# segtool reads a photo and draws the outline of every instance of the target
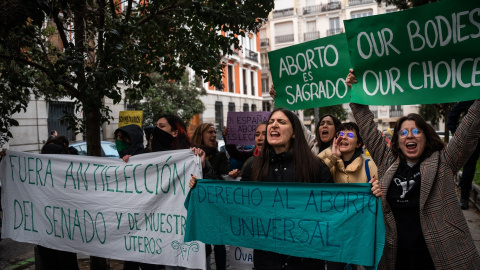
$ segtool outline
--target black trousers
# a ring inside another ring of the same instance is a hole
[[[259,250],[254,250],[254,266],[255,270],[325,270],[325,261],[323,260],[290,256],[267,251]]]

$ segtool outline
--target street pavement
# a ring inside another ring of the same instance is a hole
[[[9,270],[21,270],[25,269],[30,270],[35,270],[34,261],[34,254],[33,249],[34,245],[26,243],[17,242],[10,239],[2,239],[0,242],[0,269]],[[480,212],[470,201],[470,206],[468,210],[463,210],[464,215],[478,251],[480,252]],[[89,264],[89,257],[84,255],[78,254],[79,270],[85,270],[90,269]],[[116,260],[110,260],[110,270],[123,270],[123,262]],[[216,270],[214,260],[212,257],[212,270]],[[232,270],[236,270],[228,265],[228,259],[227,262],[227,269]],[[457,191],[458,195],[459,191]]]

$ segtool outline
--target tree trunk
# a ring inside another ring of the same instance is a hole
[[[101,151],[100,128],[100,122],[101,116],[99,108],[95,108],[87,111],[86,114],[86,132],[87,154],[89,156],[101,156],[102,150]],[[90,256],[90,269],[95,270],[109,270],[110,268],[109,262],[107,259],[93,256]]]
[[[101,120],[100,110],[97,108],[86,112],[86,132],[87,154],[89,156],[101,156],[100,130],[100,118]]]

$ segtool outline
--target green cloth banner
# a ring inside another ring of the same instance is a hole
[[[351,65],[345,34],[340,34],[308,42],[269,52],[269,59],[270,69],[276,92],[275,103],[275,107],[284,107],[293,110],[336,105],[349,102],[350,100],[349,90],[345,83],[345,78]]]
[[[362,104],[375,105],[397,105],[442,103],[469,100],[480,98],[480,7],[478,1],[464,0],[445,0],[404,11],[349,20],[344,22],[352,62],[358,82],[353,88],[351,101]]]
[[[470,100],[480,98],[480,9],[478,1],[464,0],[444,0],[438,2],[398,12],[366,17],[344,21],[346,33],[312,41],[269,52],[269,60],[272,77],[276,92],[275,106],[288,108],[293,110],[328,106],[351,102],[370,105],[399,105],[443,103]],[[352,90],[346,90],[345,79],[350,67],[354,68],[358,83],[353,85]]]
[[[198,180],[196,187],[190,191],[184,204],[188,211],[184,242],[196,240],[217,245],[232,245],[265,250],[293,256],[323,259],[330,261],[344,262],[367,266],[367,269],[376,269],[382,254],[385,241],[385,230],[380,198],[372,196],[370,184],[327,184],[271,183],[206,180]]]

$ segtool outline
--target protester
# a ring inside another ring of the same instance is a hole
[[[330,169],[335,183],[366,183],[373,179],[377,174],[377,168],[375,164],[372,160],[367,160],[363,158],[363,140],[359,133],[359,128],[355,123],[350,122],[348,123],[343,123],[339,126],[339,130],[337,138],[333,140],[332,147],[326,149],[319,154],[318,157],[323,160]]]
[[[214,125],[210,123],[205,123],[198,126],[195,131],[192,139],[194,146],[198,147],[205,151],[206,155],[206,158],[210,163],[212,165],[215,172],[215,177],[212,179],[224,180],[223,175],[227,175],[230,171],[228,159],[225,153],[218,151],[217,146],[216,135],[216,131]],[[214,250],[216,266],[216,270],[226,270],[226,250],[224,245],[214,245]]]
[[[120,156],[125,162],[128,161],[129,157],[139,154],[144,153],[145,149],[143,145],[143,132],[142,128],[135,124],[131,124],[119,128],[114,132],[116,148]]]
[[[472,183],[474,176],[476,168],[477,161],[480,155],[480,139],[477,146],[472,154],[463,167],[463,171],[460,180],[459,185],[461,189],[461,194],[460,205],[462,209],[466,210],[469,206],[469,197],[472,187]],[[452,108],[447,117],[446,124],[447,128],[454,134],[456,131],[458,124],[460,115],[466,113],[474,101],[464,101],[457,104]]]
[[[331,174],[325,164],[311,153],[303,133],[303,129],[301,124],[297,117],[289,110],[278,108],[271,113],[266,128],[266,133],[267,139],[264,143],[259,155],[253,158],[253,162],[248,163],[242,176],[242,181],[280,182],[319,183],[332,183],[333,181]],[[256,249],[254,252],[254,266],[256,270],[271,269],[275,270],[284,269],[323,269],[325,264],[323,260],[290,256]],[[190,182],[190,186],[194,187],[196,183],[195,175]]]
[[[79,269],[77,259],[76,253],[58,250],[45,247],[40,245],[36,245],[34,249],[35,249],[35,269],[73,269],[71,270]],[[68,149],[68,141],[65,136],[56,136],[54,139],[44,145],[41,150],[41,154],[69,154]]]
[[[151,142],[151,151],[154,152],[174,150],[185,149],[192,149],[193,153],[201,158],[202,164],[202,173],[204,178],[211,179],[215,177],[214,169],[206,159],[205,153],[202,149],[193,147],[184,122],[176,115],[167,114],[159,117],[157,121],[157,124],[152,133]],[[166,270],[175,270],[186,269],[185,267],[177,266],[165,266]],[[207,244],[206,253],[207,258],[210,254],[212,249]],[[208,264],[206,269],[210,269]]]
[[[333,142],[335,135],[339,129],[340,123],[337,117],[331,114],[323,114],[320,118],[315,128],[315,141],[311,147],[314,154],[319,153],[331,146]]]
[[[119,154],[123,161],[128,162],[129,158],[136,155],[144,153],[145,151],[143,144],[143,131],[141,127],[135,124],[131,124],[118,128],[114,133],[116,146]],[[124,261],[123,270],[158,270],[162,269],[161,266],[151,264],[129,261]]]
[[[418,114],[410,114],[399,119],[395,125],[395,132],[389,147],[375,124],[373,114],[367,105],[351,103],[353,114],[360,128],[360,134],[365,139],[365,143],[378,167],[386,232],[385,246],[379,269],[480,269],[480,258],[462,212],[458,206],[453,179],[455,175],[474,150],[480,136],[480,100],[476,100],[458,128],[449,144],[445,145],[431,126]],[[356,82],[352,69],[345,82],[349,84]]]
[[[302,127],[309,147],[314,155],[316,155],[332,145],[335,134],[337,133],[340,122],[337,117],[331,114],[323,114],[320,118],[315,128],[315,134],[312,134],[303,124]],[[269,92],[272,98],[275,98],[276,92],[273,85],[272,85]]]
[[[229,177],[236,178],[240,176],[244,170],[245,166],[252,160],[254,156],[258,156],[259,155],[264,143],[266,135],[266,127],[267,123],[266,121],[259,124],[256,128],[254,136],[255,145],[252,150],[245,150],[243,151],[236,148],[235,145],[230,144],[226,144],[226,148],[230,155],[232,157],[238,160],[243,160],[244,162],[241,170],[235,169],[229,172]],[[224,139],[227,137],[227,129],[225,128],[223,132]]]
[[[335,183],[371,183],[376,182],[377,168],[374,162],[363,158],[363,140],[359,133],[359,128],[354,122],[340,124],[337,138],[333,139],[332,147],[327,148],[320,153],[318,157],[323,160],[330,169]],[[334,262],[327,262],[327,270],[341,270],[345,269],[349,266],[353,269],[356,269],[356,265],[348,265],[346,263]]]

